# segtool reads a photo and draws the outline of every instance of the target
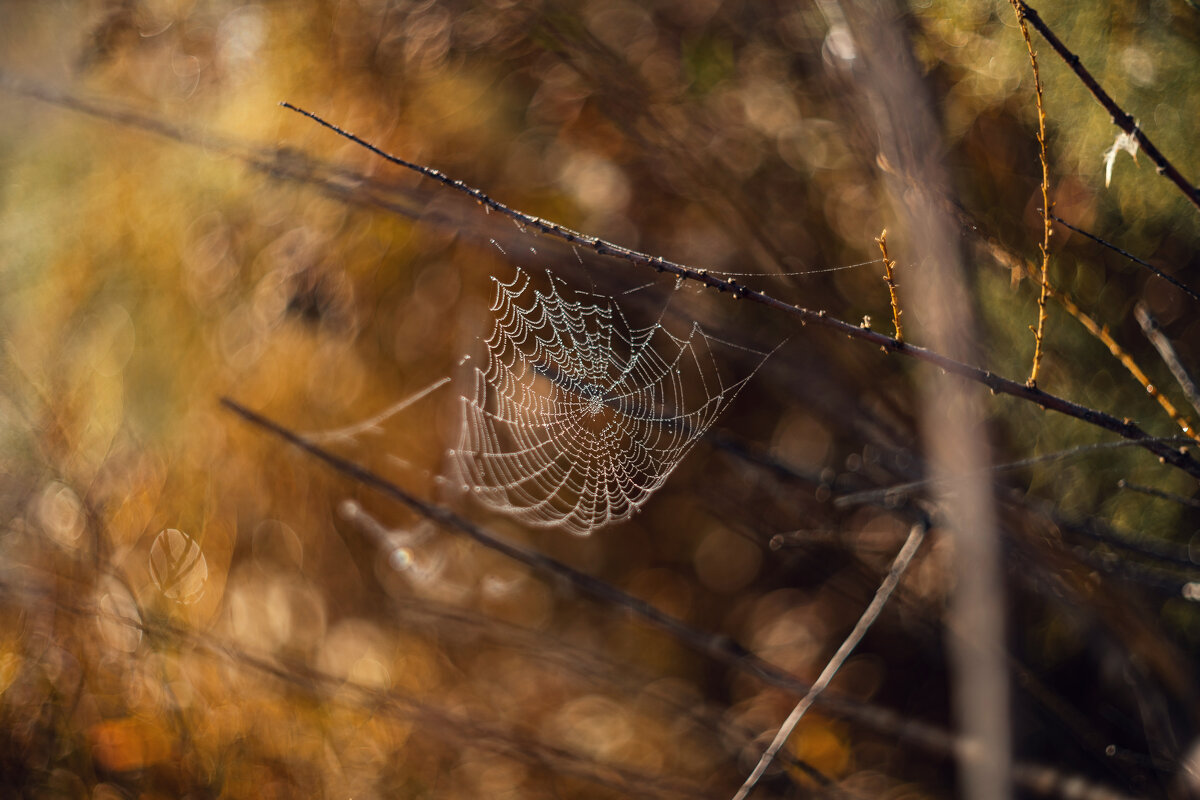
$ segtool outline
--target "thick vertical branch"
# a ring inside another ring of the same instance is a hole
[[[941,381],[920,386],[922,434],[933,478],[938,479],[937,501],[955,542],[955,581],[949,612],[950,652],[955,718],[972,758],[961,763],[962,796],[975,800],[1008,800],[1013,783],[1007,662],[1005,656],[1005,603],[994,494],[986,472],[990,462],[982,397],[963,381]],[[949,195],[949,181],[937,156],[941,151],[939,127],[895,5],[884,0],[847,0],[843,6],[861,57],[853,61],[879,137],[880,161],[892,165],[902,177],[888,182],[913,269],[909,310],[916,309],[934,346],[957,357],[973,357],[975,336],[971,300],[966,288],[957,225],[939,200]]]

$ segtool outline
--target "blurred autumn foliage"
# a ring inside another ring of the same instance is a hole
[[[855,9],[870,5],[902,34],[938,116],[943,140],[919,143],[949,170],[978,337],[975,364],[1022,382],[1030,369],[1038,289],[1024,265],[1040,263],[1041,194],[1030,62],[1008,2],[919,0],[901,8],[859,2],[380,0],[239,3],[222,0],[0,1],[0,731],[0,795],[39,797],[730,797],[798,695],[472,541],[241,421],[217,403],[228,395],[419,496],[645,601],[734,654],[738,646],[804,682],[813,680],[858,618],[912,524],[932,522],[931,535],[881,618],[757,789],[762,797],[942,797],[958,793],[953,687],[945,613],[954,545],[926,485],[873,495],[929,476],[917,419],[941,370],[522,228],[277,106],[288,99],[405,159],[437,168],[522,211],[674,261],[723,273],[785,300],[890,334],[892,315],[875,237],[888,227],[907,342],[926,344],[928,313],[904,291],[919,269],[893,199],[863,76]],[[994,447],[995,476],[1007,612],[1015,782],[1027,795],[1196,797],[1199,793],[1200,531],[1196,479],[1086,423],[977,388],[987,406],[978,435]],[[685,333],[693,322],[726,344],[722,374],[753,378],[637,516],[584,537],[521,523],[466,497],[447,479],[472,361],[484,354],[495,284],[519,269],[614,299],[633,322]],[[1145,158],[1110,149],[1119,133],[1073,74],[1035,35],[1045,87],[1053,213],[1200,286],[1200,217]],[[1186,176],[1198,179],[1200,12],[1190,1],[1117,2],[1040,8],[1046,20]],[[1200,316],[1191,297],[1112,251],[1060,225],[1050,242],[1050,280],[1187,415],[1197,416],[1133,314],[1148,309],[1186,367],[1200,366]],[[1052,299],[1039,387],[1166,437],[1184,435],[1102,341]]]

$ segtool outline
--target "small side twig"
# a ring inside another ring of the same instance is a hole
[[[1196,207],[1200,210],[1200,188],[1189,182],[1161,152],[1137,124],[1133,117],[1118,105],[1082,64],[1079,57],[1066,47],[1053,31],[1024,0],[1010,0],[1016,6],[1019,17],[1028,21],[1051,46],[1111,116],[1113,124],[1137,141],[1139,147],[1156,166],[1156,171],[1171,180]]]
[[[1020,0],[1010,0],[1017,18],[1031,64],[1034,82],[1038,128],[1037,137],[1042,176],[1041,181],[1043,225],[1043,237],[1040,245],[1041,257],[1040,289],[1038,300],[1038,319],[1035,333],[1035,347],[1031,371],[1027,384],[1030,388],[1036,386],[1042,358],[1046,315],[1046,302],[1049,291],[1049,242],[1052,232],[1048,158],[1046,142],[1046,119],[1043,97],[1043,90],[1037,58],[1030,36],[1023,11],[1024,5]]]
[[[812,686],[796,705],[780,728],[771,744],[763,754],[755,768],[734,796],[733,800],[744,800],[751,792],[788,739],[803,716],[829,684],[881,613],[923,540],[926,530],[926,523],[921,522],[914,525],[872,600],[849,635],[848,635]]]
[[[901,312],[899,305],[894,270],[897,263],[889,258],[886,241],[887,231],[885,227],[876,241],[882,253],[885,270],[884,280],[888,287],[896,341],[903,342],[903,332],[900,318]]]
[[[1157,321],[1140,301],[1134,308],[1135,317],[1144,333],[1168,367],[1183,391],[1188,401],[1196,411],[1200,414],[1200,394],[1195,381],[1180,359],[1172,343],[1162,331]]]

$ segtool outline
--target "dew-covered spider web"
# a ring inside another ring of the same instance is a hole
[[[530,276],[519,268],[510,283],[495,278],[494,326],[486,342],[487,362],[473,368],[473,383],[463,395],[463,422],[457,448],[451,452],[463,487],[491,507],[537,526],[557,526],[580,536],[632,516],[663,483],[700,438],[710,428],[757,369],[766,354],[750,351],[759,359],[748,374],[734,381],[723,377],[714,349],[747,350],[706,335],[695,322],[683,339],[669,332],[660,320],[646,327],[633,327],[612,297],[573,290],[548,271],[549,289],[536,288]]]

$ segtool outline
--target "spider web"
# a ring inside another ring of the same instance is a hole
[[[728,384],[720,375],[713,345],[748,350],[705,335],[696,322],[685,339],[672,335],[659,321],[647,327],[633,327],[611,296],[573,291],[548,271],[550,291],[535,288],[529,276],[519,268],[510,283],[495,277],[494,326],[487,340],[486,366],[473,368],[473,391],[463,395],[463,421],[457,449],[451,452],[461,483],[487,505],[536,526],[559,527],[579,536],[632,516],[665,481],[698,440],[708,430],[762,363],[765,353],[750,374]]]

